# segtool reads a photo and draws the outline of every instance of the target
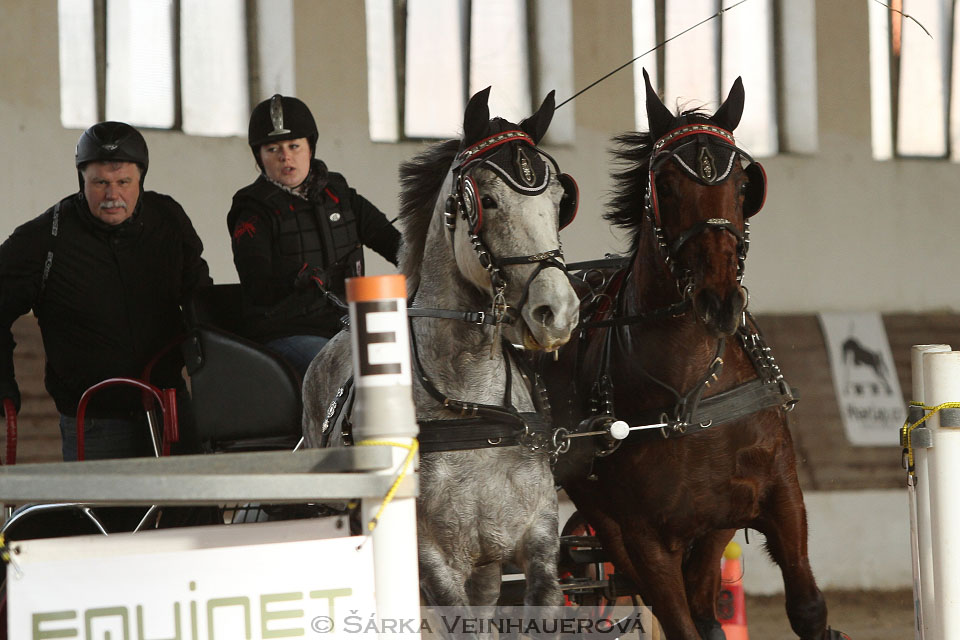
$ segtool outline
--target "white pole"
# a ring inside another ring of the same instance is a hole
[[[960,501],[954,493],[960,483],[960,424],[953,425],[955,420],[945,420],[946,413],[933,414],[927,421],[933,433],[933,440],[936,444],[936,457],[933,465],[928,464],[930,478],[932,529],[931,541],[934,563],[934,589],[938,635],[933,640],[950,640],[960,637],[960,539],[955,534],[960,521]],[[947,402],[960,401],[960,352],[923,353],[923,375],[924,405],[935,406]]]
[[[925,447],[925,443],[933,433],[925,424],[913,431],[915,475],[912,483],[908,478],[908,502],[910,515],[915,615],[915,639],[920,640],[932,640],[938,637],[937,629],[932,548],[931,544],[930,487],[929,465],[933,462],[934,449]],[[943,344],[927,345],[913,345],[911,353],[912,388],[910,400],[922,402],[924,397],[923,372],[923,353],[950,352],[951,346]],[[918,407],[911,407],[908,413],[911,424],[922,417],[923,411]]]
[[[405,279],[401,274],[347,279],[346,283],[351,325],[354,381],[356,390],[354,438],[357,444],[389,442],[410,447],[419,433],[412,396],[409,328],[407,323]],[[376,605],[381,638],[393,640],[420,640],[420,609],[415,497],[392,499],[380,513],[382,501],[365,499],[361,510],[364,527],[376,518],[372,535]],[[402,468],[410,450],[396,445],[393,456],[394,468],[386,473],[397,474]],[[415,459],[407,472],[414,473],[416,465]]]

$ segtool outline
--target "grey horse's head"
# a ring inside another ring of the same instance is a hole
[[[488,88],[473,96],[465,109],[462,140],[455,147],[452,141],[433,150],[433,168],[445,159],[449,168],[435,194],[430,218],[438,230],[442,218],[444,241],[465,288],[470,288],[475,299],[482,298],[489,313],[502,313],[504,334],[512,341],[534,350],[555,350],[567,342],[578,321],[579,303],[564,270],[559,238],[560,224],[573,218],[577,189],[571,178],[560,172],[556,162],[537,147],[552,118],[554,106],[552,91],[535,114],[516,125],[501,118],[489,119]],[[415,236],[426,233],[427,224],[404,220],[404,250],[400,267],[417,286],[419,282],[418,259],[439,259],[422,255],[424,240]],[[405,187],[410,187],[429,163],[429,152],[402,169]],[[425,201],[403,194],[405,204]],[[410,213],[402,209],[401,215],[407,219]]]

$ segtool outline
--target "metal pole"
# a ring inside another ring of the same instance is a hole
[[[932,550],[934,561],[934,589],[938,635],[930,640],[947,640],[960,637],[960,541],[954,533],[960,521],[960,501],[956,500],[955,490],[960,484],[960,423],[955,412],[946,413],[942,411],[931,416],[927,421],[933,433],[933,440],[936,444],[936,457],[932,466],[928,464],[931,480]],[[930,407],[960,400],[960,352],[923,353],[923,376],[924,404]]]
[[[915,474],[912,479],[908,477],[908,503],[910,515],[912,560],[915,612],[915,639],[920,640],[937,638],[936,607],[931,539],[931,523],[930,504],[931,496],[929,467],[933,464],[932,432],[925,424],[913,431],[911,439],[913,443]],[[951,346],[943,344],[925,345],[913,345],[911,353],[912,388],[911,400],[922,402],[924,397],[923,372],[923,353],[950,352]],[[908,412],[909,422],[914,423],[924,415],[920,407],[909,407]]]
[[[353,365],[356,394],[354,413],[354,435],[356,444],[394,442],[394,467],[384,473],[398,474],[402,470],[418,433],[412,394],[411,362],[405,279],[402,275],[389,275],[347,279],[347,297],[350,313]],[[362,509],[364,525],[373,525],[372,535],[377,616],[381,623],[381,638],[395,640],[420,638],[419,591],[415,497],[393,499],[384,506],[380,501],[364,499]],[[401,632],[383,633],[387,621],[410,621]],[[415,458],[408,471],[413,472],[416,464]]]

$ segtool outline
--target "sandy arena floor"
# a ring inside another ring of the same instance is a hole
[[[910,640],[914,639],[912,591],[905,590],[878,592],[854,591],[833,591],[824,593],[829,611],[829,622],[831,626],[849,635],[852,640]],[[783,596],[766,596],[758,597],[746,596],[747,623],[750,640],[796,640],[797,636],[791,630],[785,614]]]

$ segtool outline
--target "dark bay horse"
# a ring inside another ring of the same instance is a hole
[[[555,362],[547,358],[544,367],[556,424],[580,431],[600,431],[615,418],[636,427],[624,441],[601,435],[571,439],[571,450],[560,458],[555,471],[559,482],[596,531],[617,568],[634,581],[670,640],[718,639],[724,637],[716,616],[721,554],[737,528],[752,528],[765,534],[767,550],[782,570],[788,616],[793,630],[804,640],[845,638],[827,627],[827,608],[808,561],[806,516],[786,414],[795,400],[746,308],[749,297],[741,282],[749,240],[747,219],[761,208],[765,193],[765,173],[735,143],[732,133],[743,114],[744,94],[740,78],[712,117],[696,111],[674,116],[646,81],[649,133],[622,134],[616,154],[623,165],[607,219],[631,232],[632,252],[620,269],[599,267],[585,271],[577,288],[588,289],[581,328]]]

